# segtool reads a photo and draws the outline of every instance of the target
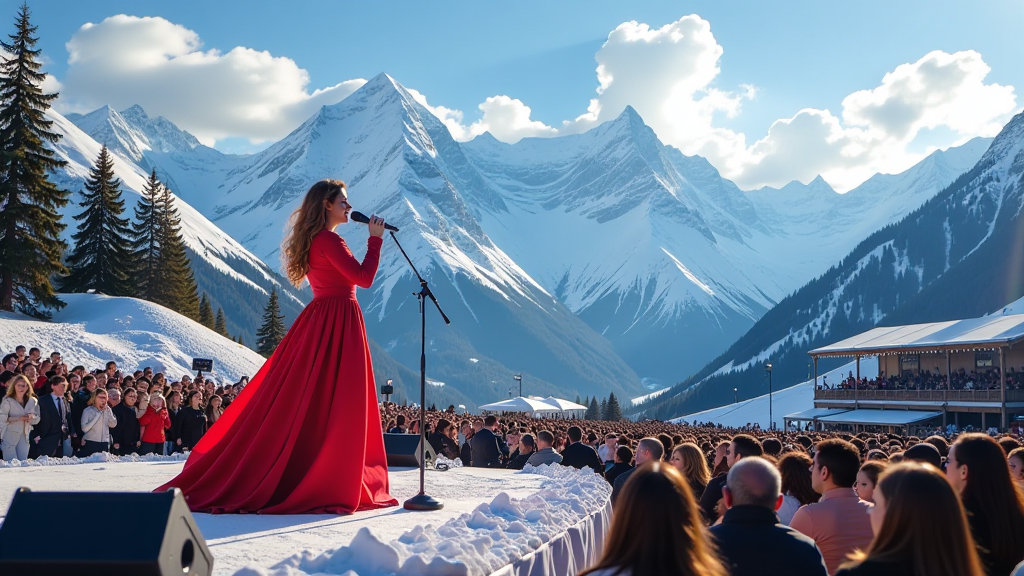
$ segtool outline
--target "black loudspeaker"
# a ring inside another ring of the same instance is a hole
[[[418,440],[422,438],[419,434],[392,434],[384,433],[384,440],[388,466],[401,467],[419,467],[420,444]],[[431,467],[436,459],[436,453],[429,442],[425,442],[425,451],[426,467]]]
[[[151,493],[33,492],[21,487],[15,494],[0,530],[0,575],[127,576],[167,576],[171,575],[208,576],[212,574],[213,558],[179,490]],[[115,532],[126,529],[131,535],[126,546],[124,538],[111,541],[102,534]]]

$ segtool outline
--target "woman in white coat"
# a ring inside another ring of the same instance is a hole
[[[0,402],[0,444],[4,460],[11,461],[15,459],[24,460],[28,459],[29,444],[28,440],[29,434],[33,426],[39,423],[40,417],[38,402],[31,384],[26,376],[18,374],[9,381],[7,394]]]
[[[78,456],[83,458],[101,452],[110,452],[111,436],[110,428],[117,427],[117,420],[108,404],[108,395],[106,390],[101,388],[94,391],[82,416],[82,428],[84,444]]]

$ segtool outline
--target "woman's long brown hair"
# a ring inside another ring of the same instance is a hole
[[[1005,454],[1001,446],[992,438],[984,434],[973,433],[960,436],[954,445],[955,460],[961,466],[968,465],[968,479],[961,495],[963,501],[979,508],[978,512],[988,521],[991,540],[988,544],[991,559],[997,563],[1013,565],[1019,562],[1024,555],[1024,491],[1013,481]]]
[[[802,452],[791,452],[782,456],[778,464],[778,468],[782,478],[781,489],[783,494],[789,494],[797,499],[801,505],[816,503],[820,499],[820,495],[816,493],[812,487],[810,468],[813,464],[811,457]]]
[[[916,462],[906,462],[888,468],[881,477],[876,487],[884,497],[886,507],[885,516],[881,527],[866,551],[853,554],[854,563],[845,565],[856,565],[865,559],[911,566],[915,576],[986,576],[971,534],[964,508],[955,491],[940,472],[932,466]]]
[[[297,287],[301,286],[309,270],[309,253],[313,237],[326,226],[326,204],[332,203],[345,188],[344,181],[325,179],[314,184],[306,194],[300,207],[293,212],[289,220],[287,232],[282,245],[282,256],[285,272],[290,282]]]
[[[711,474],[704,455],[696,444],[688,442],[675,447],[672,453],[678,453],[683,463],[683,474],[687,481],[695,481],[702,485],[707,485],[711,479]]]
[[[690,576],[727,576],[728,572],[716,555],[716,550],[704,528],[697,504],[687,483],[680,472],[666,462],[649,462],[638,468],[627,481],[617,501],[603,555],[597,564],[580,573],[581,576],[599,569],[613,569],[630,570],[633,576],[659,575]]]

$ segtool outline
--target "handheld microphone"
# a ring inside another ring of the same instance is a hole
[[[357,211],[352,211],[349,216],[352,221],[360,223],[368,224],[370,220],[367,216]],[[385,223],[385,229],[396,232],[400,229],[390,224]]]

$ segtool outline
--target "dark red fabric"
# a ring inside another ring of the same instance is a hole
[[[370,237],[364,262],[359,264],[338,234],[324,229],[311,243],[309,280],[315,297],[295,321],[278,348],[192,451],[181,474],[156,491],[179,487],[193,511],[282,514],[317,513],[348,513],[398,504],[390,495],[386,460],[371,361],[362,313],[355,296],[355,286],[369,287],[376,273],[382,238]]]

